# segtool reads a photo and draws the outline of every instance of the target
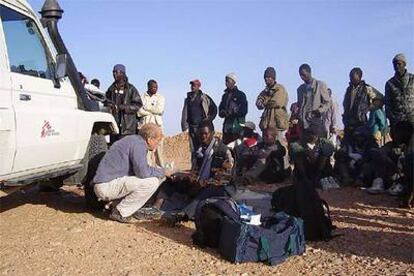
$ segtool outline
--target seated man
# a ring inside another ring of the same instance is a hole
[[[333,173],[332,167],[330,163],[330,158],[334,151],[334,147],[330,141],[325,138],[321,138],[317,136],[317,132],[311,127],[303,131],[303,141],[299,143],[295,142],[290,145],[289,152],[294,163],[295,168],[294,171],[294,176],[299,179],[306,178],[316,187],[320,185],[323,189],[332,188],[338,188],[339,186],[332,177]]]
[[[267,183],[281,182],[290,174],[290,170],[285,170],[284,156],[286,155],[286,148],[277,140],[278,134],[278,130],[275,128],[269,128],[263,131],[263,142],[261,142],[255,146],[247,149],[241,153],[236,163],[240,166],[239,171],[242,175],[244,172],[244,177],[239,180],[241,183],[248,182],[244,184],[252,184],[258,181],[263,181]]]
[[[230,182],[230,172],[233,166],[234,161],[231,152],[223,142],[218,138],[214,136],[214,125],[209,121],[203,121],[198,128],[198,134],[201,145],[193,154],[194,158],[191,170],[190,172],[177,173],[172,176],[171,181],[165,181],[162,185],[156,197],[154,207],[159,209],[170,210],[182,210],[182,212],[173,212],[175,222],[184,219],[192,219],[195,214],[195,210],[199,201],[212,196],[224,196],[226,193],[222,186]],[[167,219],[172,214],[166,214]],[[177,199],[181,202],[173,202]]]
[[[137,212],[156,191],[160,183],[160,180],[171,175],[171,171],[160,168],[150,167],[147,162],[147,152],[155,150],[162,138],[162,131],[157,125],[150,123],[142,127],[138,135],[130,135],[114,143],[104,156],[98,167],[96,174],[93,180],[95,193],[99,199],[106,201],[121,200],[111,211],[109,218],[124,223],[128,223],[133,215]]]
[[[401,121],[394,125],[391,132],[392,141],[387,143],[379,149],[371,150],[364,165],[361,178],[363,178],[368,185],[372,182],[372,186],[366,190],[367,192],[373,194],[383,193],[387,188],[390,195],[398,196],[402,194],[404,190],[404,180],[406,173],[404,173],[404,166],[406,163],[406,157],[409,151],[409,146],[413,130],[412,125],[406,121]]]
[[[371,135],[366,127],[362,126],[357,128],[350,134],[353,138],[353,139],[342,145],[340,149],[336,152],[334,156],[335,160],[335,166],[334,168],[335,172],[340,178],[342,183],[346,185],[350,185],[356,182],[360,182],[364,181],[361,174],[363,172],[363,168],[372,149],[377,149],[378,147],[372,135]]]

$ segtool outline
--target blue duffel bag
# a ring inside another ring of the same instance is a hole
[[[303,221],[299,218],[292,217],[283,212],[279,212],[269,217],[262,219],[262,225],[259,226],[247,224],[239,220],[236,220],[228,217],[224,217],[221,227],[219,246],[219,253],[227,260],[234,263],[255,262],[264,262],[272,265],[276,265],[283,262],[287,257],[295,255],[301,255],[305,250],[305,242],[303,226]]]

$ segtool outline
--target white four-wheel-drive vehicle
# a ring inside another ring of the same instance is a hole
[[[105,135],[118,132],[118,128],[111,114],[95,111],[80,81],[76,67],[62,40],[57,27],[57,21],[61,18],[63,11],[55,0],[46,0],[41,12],[43,18],[39,19],[26,0],[0,0],[0,185],[3,190],[13,187],[19,187],[42,180],[54,180],[59,182],[81,170],[84,174],[86,162],[93,156],[106,148]],[[82,172],[76,181],[81,180]]]

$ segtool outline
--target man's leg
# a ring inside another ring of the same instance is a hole
[[[127,177],[123,184],[122,191],[127,194],[116,207],[120,213],[124,217],[128,217],[135,213],[139,209],[147,202],[156,191],[160,185],[160,181],[158,178],[154,177],[143,179],[131,176],[132,177]]]
[[[128,217],[144,205],[148,199],[152,196],[158,188],[160,181],[158,178],[150,178],[142,179],[132,176],[126,176],[111,181],[107,183],[96,184],[94,188],[96,195],[100,198],[107,201],[123,198],[119,204],[116,207],[122,217]]]

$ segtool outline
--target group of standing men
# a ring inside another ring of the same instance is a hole
[[[198,172],[197,181],[207,181],[211,178],[219,179],[217,172],[233,169],[234,162],[233,157],[237,157],[235,174],[241,173],[257,177],[266,175],[266,169],[270,169],[277,176],[283,177],[285,172],[283,158],[286,154],[286,148],[281,144],[282,132],[296,125],[299,130],[298,146],[289,147],[289,154],[296,157],[295,166],[303,174],[311,173],[310,177],[318,181],[325,176],[328,180],[329,173],[324,175],[324,164],[328,164],[333,151],[323,140],[331,133],[335,132],[333,111],[334,107],[330,91],[325,83],[312,77],[311,67],[307,64],[302,64],[299,68],[299,74],[304,83],[297,90],[297,102],[293,106],[290,120],[287,110],[288,94],[285,88],[276,81],[276,70],[269,66],[264,73],[265,89],[257,96],[256,107],[263,112],[259,125],[263,133],[263,140],[255,131],[255,123],[245,121],[249,106],[245,94],[237,86],[237,77],[233,72],[225,76],[226,87],[218,108],[213,99],[201,90],[201,83],[198,79],[190,81],[191,91],[187,93],[182,112],[181,126],[183,131],[189,131],[193,166]],[[135,87],[128,82],[125,65],[117,64],[113,70],[114,82],[106,91],[107,105],[119,126],[120,134],[111,138],[111,143],[115,143],[104,157],[94,179],[95,192],[101,200],[121,200],[113,210],[110,217],[115,220],[125,222],[132,216],[140,216],[139,210],[155,192],[166,177],[170,177],[172,173],[171,168],[164,168],[159,145],[162,141],[162,117],[166,100],[158,92],[157,81],[149,80],[146,94],[142,98]],[[385,110],[392,127],[400,121],[407,121],[414,124],[414,76],[406,71],[406,58],[400,53],[393,60],[395,76],[387,82],[385,92]],[[369,122],[367,115],[375,101],[382,98],[381,94],[362,80],[362,70],[354,67],[350,74],[350,84],[345,95],[343,120],[345,128],[345,142],[351,140],[354,131],[362,126],[367,127]],[[217,115],[224,119],[222,141],[213,138],[214,130],[213,121]],[[157,166],[149,166],[147,154],[158,150]],[[247,170],[236,166],[249,164]],[[311,153],[303,156],[304,149]],[[261,169],[259,173],[251,173],[257,171],[258,165]],[[234,149],[229,155],[229,147]]]

